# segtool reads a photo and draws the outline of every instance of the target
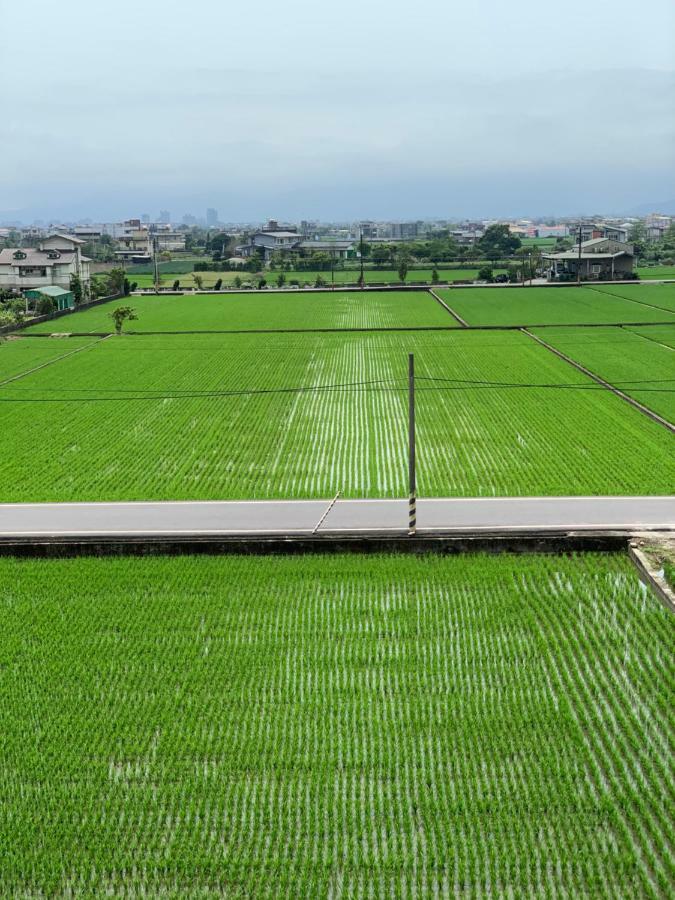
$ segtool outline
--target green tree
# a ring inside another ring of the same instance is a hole
[[[36,304],[36,314],[40,316],[51,314],[55,309],[55,304],[53,298],[45,295],[42,295]]]
[[[510,233],[509,226],[505,224],[495,224],[488,227],[484,234],[477,243],[479,248],[486,258],[493,260],[510,256],[521,246],[520,238]]]
[[[124,291],[125,272],[123,268],[116,267],[110,270],[107,275],[108,287],[109,292],[114,295],[122,295]]]
[[[439,275],[438,271],[435,267],[432,272],[432,274],[431,279],[433,284],[438,284],[440,279],[439,280]]]
[[[198,290],[202,290],[203,286],[203,277],[201,274],[193,273],[192,276],[194,283]]]
[[[371,258],[374,264],[379,265],[386,264],[390,258],[390,252],[388,248],[383,246],[375,246],[372,251]]]
[[[72,293],[75,306],[79,306],[83,302],[84,296],[84,291],[82,281],[79,275],[71,273],[69,286]]]
[[[478,279],[481,281],[485,281],[489,283],[493,283],[493,271],[491,266],[484,266],[479,269],[478,274]]]
[[[399,263],[398,270],[398,274],[400,282],[405,282],[409,269],[408,262],[406,258],[402,258]]]
[[[645,256],[647,245],[647,237],[645,225],[642,221],[636,221],[629,232],[628,241],[633,244],[636,261],[640,259],[640,258]]]
[[[283,271],[278,274],[276,281],[277,285],[277,286],[281,288],[285,285],[286,281],[286,276]]]
[[[261,258],[258,253],[253,253],[249,258],[245,266],[246,270],[252,273],[256,273],[262,271],[263,265]]]
[[[136,320],[137,318],[135,310],[127,306],[122,307],[118,307],[111,312],[110,317],[113,319],[115,327],[115,331],[117,335],[121,335],[124,322],[128,320]]]

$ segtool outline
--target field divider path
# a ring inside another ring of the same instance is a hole
[[[429,293],[447,312],[451,314],[460,325],[465,328],[470,327],[467,322],[454,311],[432,288],[429,288]]]
[[[626,300],[634,303],[642,307],[646,307],[660,311],[672,313],[673,311],[664,307],[650,303],[647,303],[637,299],[614,293],[613,291],[604,290],[600,290],[597,288],[592,287],[588,289],[600,294],[612,296],[622,300]]]
[[[642,413],[671,432],[675,434],[675,426],[667,420],[597,375],[571,358],[524,327],[520,331],[532,339],[577,370],[625,401]]]
[[[1,387],[18,380],[73,355],[90,348],[111,336],[111,334],[106,334],[87,344],[40,364],[30,369],[10,377],[0,382]]]
[[[675,352],[675,348],[670,346],[647,335],[637,331],[632,330],[632,327],[621,326],[620,327],[628,332],[646,340],[672,352]]]
[[[640,548],[636,540],[630,540],[628,547],[628,554],[638,571],[641,580],[651,588],[659,599],[671,613],[675,613],[675,593],[665,577],[662,570],[656,570],[646,554]]]

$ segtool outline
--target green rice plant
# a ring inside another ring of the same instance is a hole
[[[661,288],[618,285],[607,288],[573,287],[535,287],[461,288],[440,290],[439,295],[470,325],[494,325],[517,326],[670,322],[675,323],[675,306],[671,305],[664,309],[651,308],[628,297],[625,291],[641,290],[651,296]]]
[[[617,327],[605,328],[557,328],[539,329],[536,333],[549,343],[585,367],[669,420],[675,423],[675,325],[669,326],[646,326],[638,329]]]
[[[0,892],[4,896],[332,896],[474,896],[665,897],[672,894],[674,689],[671,668],[672,620],[623,555],[587,556],[361,555],[92,558],[44,560],[0,559],[0,692],[0,773],[2,789]]]
[[[675,284],[654,285],[626,284],[616,285],[598,285],[597,291],[614,296],[624,298],[632,302],[659,309],[675,312]]]
[[[205,331],[333,328],[338,329],[361,328],[456,327],[457,321],[427,292],[390,292],[346,293],[342,291],[309,293],[271,292],[264,294],[201,295],[153,295],[133,297],[137,319],[124,330],[135,332]],[[75,332],[111,332],[110,303],[69,315],[60,322],[60,327]],[[31,327],[30,332],[49,333],[54,329],[54,323],[46,322]]]
[[[287,281],[296,280],[302,285],[314,285],[318,275],[330,285],[332,280],[336,285],[357,284],[361,271],[357,269],[336,269],[332,276],[330,270],[317,271],[297,270],[285,271],[284,275]],[[232,286],[237,276],[256,285],[260,274],[273,284],[280,271],[267,269],[255,275],[245,271],[203,272],[203,287],[212,288],[218,279],[222,279],[225,286]],[[480,264],[467,268],[445,268],[439,263],[437,269],[440,281],[472,281],[478,278]],[[367,284],[396,284],[400,282],[399,271],[392,269],[378,269],[364,268],[364,279]],[[160,284],[164,287],[170,287],[175,279],[179,279],[183,289],[192,287],[190,275],[185,275],[183,271],[166,269],[160,276]],[[431,283],[433,267],[410,268],[406,279],[408,283]],[[138,274],[130,270],[129,278],[137,283],[138,288],[154,288],[154,274]],[[494,268],[494,275],[505,273],[505,268]]]
[[[675,266],[640,266],[635,269],[641,280],[666,279],[671,279],[675,280]]]
[[[30,340],[19,338],[12,336],[0,343],[0,383],[32,371],[47,364],[51,364],[78,349],[94,343],[91,338],[54,339],[47,341],[38,339]]]
[[[479,496],[670,493],[675,485],[671,434],[519,332],[485,332],[457,329],[438,333],[412,332],[301,334],[126,335],[111,338],[0,389],[0,447],[4,476],[0,497],[4,501],[42,501],[332,497],[339,489],[345,496],[400,497],[407,493],[407,355],[415,352],[417,373],[418,482],[422,496]]]

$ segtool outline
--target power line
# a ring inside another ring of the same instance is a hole
[[[369,381],[263,389],[186,391],[178,390],[162,393],[148,389],[122,389],[110,390],[111,396],[80,396],[84,390],[92,392],[96,389],[76,388],[80,395],[61,397],[0,397],[2,403],[80,403],[196,399],[243,398],[251,397],[326,392],[344,392],[355,391],[381,393],[407,390],[407,385],[400,379],[381,379]],[[442,383],[416,389],[422,391],[517,390],[572,390],[591,391],[606,390],[601,384],[562,383],[505,382],[436,378],[416,376],[417,381],[430,381]],[[614,382],[632,387],[641,393],[675,394],[675,388],[642,387],[646,385],[673,383],[671,379],[657,379],[646,381]],[[70,389],[47,388],[42,390],[65,393]],[[12,388],[29,393],[30,388]]]

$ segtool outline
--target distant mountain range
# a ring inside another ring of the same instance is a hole
[[[649,215],[651,213],[660,213],[666,215],[675,215],[675,198],[667,201],[662,201],[640,204],[628,210],[628,215],[641,216]]]

